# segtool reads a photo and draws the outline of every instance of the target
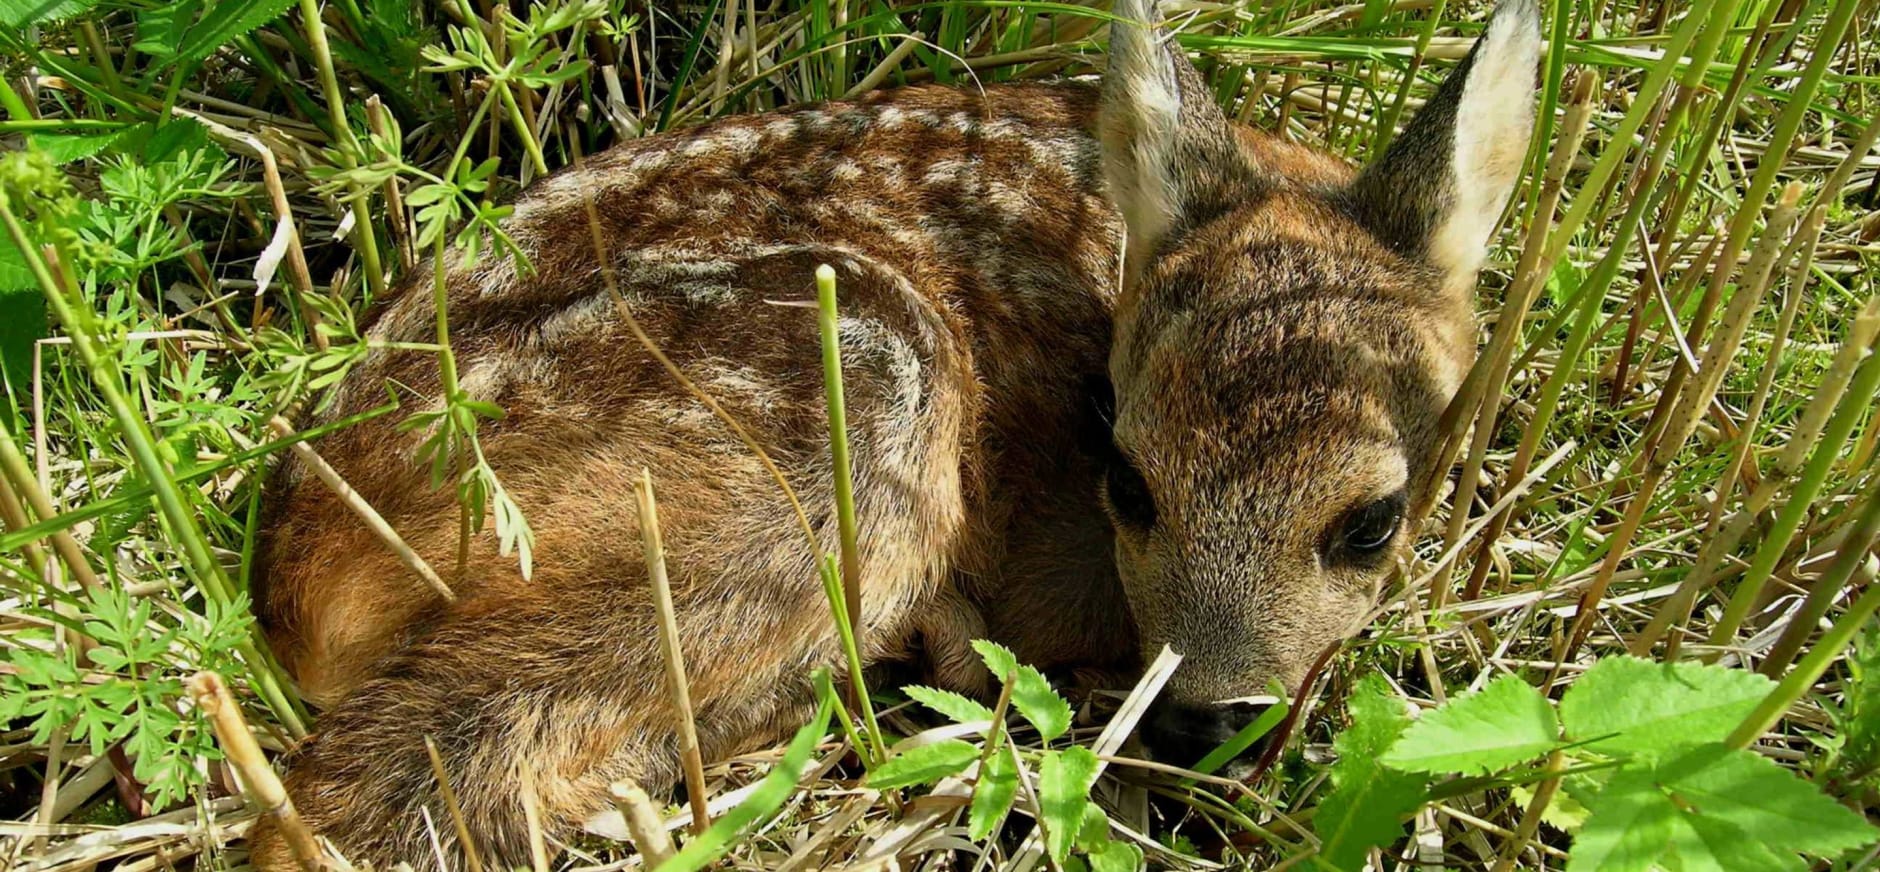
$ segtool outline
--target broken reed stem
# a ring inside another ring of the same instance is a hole
[[[207,715],[227,759],[240,775],[246,792],[272,820],[294,859],[304,872],[318,872],[324,865],[323,853],[311,831],[300,817],[280,780],[269,765],[220,676],[211,672],[198,672],[188,680],[188,688],[195,702]]]
[[[1795,669],[1782,679],[1724,742],[1734,748],[1747,748],[1779,720],[1795,702],[1806,696],[1843,650],[1880,610],[1880,586],[1870,586],[1815,643]],[[1859,563],[1869,559],[1865,549],[1846,548],[1837,555],[1837,562]],[[1880,489],[1869,488],[1867,511],[1880,511]]]
[[[1630,545],[1670,465],[1706,413],[1768,287],[1775,263],[1793,225],[1802,188],[1799,182],[1788,185],[1773,210],[1737,291],[1733,294],[1699,368],[1679,396],[1667,424],[1656,443],[1650,446],[1648,462],[1619,527],[1606,544],[1607,552],[1592,583],[1584,591],[1576,607],[1575,619],[1556,660],[1554,674],[1558,674],[1560,664],[1571,662],[1589,634],[1600,603],[1620,564],[1629,556]]]
[[[26,508],[40,521],[52,520],[58,514],[34,476],[28,463],[6,428],[0,426],[0,473],[6,487],[0,487],[0,504],[4,504],[7,524],[23,528],[33,522],[19,510]],[[95,588],[101,583],[84,556],[82,549],[67,529],[51,534],[53,548],[77,581],[85,588]],[[43,576],[45,556],[35,545],[27,554]],[[34,551],[38,551],[38,559],[34,560]]]
[[[539,805],[539,798],[533,773],[523,752],[517,748],[514,760],[525,824],[528,835],[533,872],[548,872],[548,858]]]
[[[1871,583],[1874,563],[1868,555],[1880,539],[1880,478],[1876,478],[1850,527],[1833,563],[1812,585],[1784,631],[1758,668],[1759,672],[1772,678],[1779,677],[1800,652],[1817,624],[1826,614],[1837,596],[1855,580],[1856,575],[1864,575]]]
[[[340,474],[303,440],[291,442],[289,447],[299,461],[313,471],[343,505],[362,521],[400,560],[448,603],[455,603],[457,598],[453,591],[435,572],[419,553],[410,547],[370,504],[353,489]],[[268,421],[269,429],[281,438],[292,438],[297,434],[289,421],[277,414]]]
[[[451,785],[447,771],[432,737],[426,734],[423,740],[426,752],[438,787],[438,791],[450,815],[458,840],[459,849],[464,858],[469,872],[482,872],[482,863],[455,792]]]
[[[1880,336],[1880,294],[1870,298],[1848,329],[1848,334],[1816,386],[1808,406],[1792,428],[1788,440],[1766,474],[1738,511],[1728,518],[1720,534],[1709,538],[1700,552],[1696,565],[1628,647],[1635,655],[1646,656],[1660,638],[1666,638],[1666,658],[1675,657],[1682,638],[1678,634],[1664,635],[1673,627],[1686,623],[1699,596],[1713,583],[1725,557],[1734,551],[1744,535],[1796,475],[1801,473],[1839,407],[1858,376],[1867,383],[1869,349]],[[1871,397],[1872,384],[1855,392],[1857,397]]]
[[[1556,774],[1548,777],[1537,784],[1532,797],[1492,872],[1514,872],[1518,859],[1537,832],[1545,812],[1560,784],[1560,777]],[[1564,751],[1556,750],[1550,754],[1545,765],[1547,772],[1557,773],[1564,769]]]
[[[1828,474],[1839,459],[1840,450],[1871,408],[1880,380],[1880,355],[1872,354],[1870,341],[1867,356],[1850,387],[1850,394],[1829,422],[1782,509],[1777,515],[1720,617],[1714,625],[1708,643],[1716,648],[1728,645],[1753,608],[1761,589],[1771,576],[1813,507],[1814,501],[1827,484]]]
[[[639,521],[647,570],[658,618],[658,633],[665,660],[675,717],[680,757],[693,815],[691,825],[695,834],[703,834],[710,825],[710,811],[688,680],[666,566],[656,501],[649,470],[643,468],[635,484]]]
[[[656,808],[648,795],[638,784],[627,779],[613,784],[610,792],[617,808],[622,815],[630,841],[642,858],[644,869],[657,869],[670,859],[677,850]]]

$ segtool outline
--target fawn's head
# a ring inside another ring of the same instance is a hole
[[[1406,535],[1404,516],[1437,451],[1437,421],[1460,382],[1473,350],[1472,291],[1486,247],[1526,156],[1541,43],[1534,0],[1505,0],[1479,44],[1381,157],[1354,177],[1230,124],[1180,50],[1153,30],[1154,0],[1118,0],[1100,118],[1106,178],[1127,226],[1124,289],[1118,304],[1110,367],[1115,399],[1112,455],[1104,499],[1115,523],[1118,568],[1147,654],[1167,644],[1185,657],[1143,729],[1152,754],[1188,765],[1249,722],[1256,707],[1233,700],[1263,693],[1273,679],[1295,692],[1318,653],[1359,630]]]

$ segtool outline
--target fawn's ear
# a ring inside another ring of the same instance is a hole
[[[1504,0],[1495,11],[1487,31],[1431,99],[1377,161],[1364,170],[1347,195],[1358,217],[1387,243],[1408,256],[1424,259],[1445,271],[1449,289],[1472,287],[1498,220],[1524,165],[1533,125],[1537,68],[1543,47],[1536,0]]]
[[[1115,0],[1113,11],[1119,19],[1111,24],[1108,67],[1104,73],[1099,125],[1106,182],[1127,226],[1126,274],[1133,277],[1172,229],[1228,204],[1241,177],[1249,173],[1228,123],[1198,74],[1172,39],[1165,39],[1156,24],[1159,17],[1156,0]]]

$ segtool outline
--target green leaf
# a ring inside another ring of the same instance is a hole
[[[114,144],[126,133],[123,129],[74,133],[36,133],[28,136],[29,146],[44,152],[57,164],[61,165],[93,156]]]
[[[1804,868],[1794,857],[1783,858],[1730,824],[1698,814],[1684,814],[1673,817],[1671,844],[1659,864],[1673,872],[1787,872]]]
[[[17,396],[25,396],[31,387],[33,347],[36,340],[46,337],[47,323],[44,296],[38,288],[30,285],[22,289],[9,289],[4,286],[13,268],[8,257],[19,258],[19,253],[9,240],[0,239],[0,373]]]
[[[96,5],[100,0],[0,0],[0,25],[13,29],[23,29],[31,25],[69,18],[82,13]]]
[[[819,741],[827,732],[832,707],[825,697],[812,721],[797,731],[777,764],[741,803],[713,822],[706,832],[690,841],[660,868],[661,872],[695,872],[714,862],[746,831],[775,812],[795,792],[799,777]]]
[[[1411,722],[1400,700],[1381,676],[1373,673],[1356,683],[1347,702],[1353,724],[1334,739],[1337,761],[1329,772],[1334,788],[1318,808],[1312,822],[1321,842],[1320,857],[1338,869],[1362,870],[1370,848],[1388,845],[1403,837],[1402,817],[1418,807],[1425,795],[1426,777],[1388,769],[1378,761]]]
[[[971,802],[969,813],[969,837],[975,841],[982,841],[989,837],[994,829],[1010,809],[1015,798],[1018,784],[1016,767],[1011,756],[1012,752],[1008,744],[990,757],[981,769]]]
[[[976,701],[954,692],[918,685],[903,686],[903,692],[910,698],[958,723],[977,721],[989,721],[993,714],[991,710]]]
[[[946,739],[901,752],[868,772],[867,782],[870,787],[884,789],[931,783],[961,771],[978,758],[978,747],[958,739]]]
[[[1088,852],[1089,868],[1094,872],[1131,872],[1145,868],[1143,853],[1136,845],[1115,840],[1108,840],[1097,848]]]
[[[1046,829],[1046,847],[1053,861],[1062,863],[1068,855],[1082,826],[1089,793],[1097,774],[1098,761],[1093,751],[1081,746],[1074,746],[1059,752],[1048,752],[1043,755],[1039,773],[1039,804],[1043,824]]]
[[[1690,751],[1660,766],[1655,774],[1688,807],[1704,817],[1728,823],[1772,850],[1832,857],[1880,839],[1880,830],[1774,761],[1750,751],[1708,745]]]
[[[1587,802],[1590,816],[1574,840],[1566,872],[1646,872],[1665,850],[1673,835],[1674,817],[1679,813],[1652,781],[1649,771],[1628,767],[1615,773],[1602,790]]]
[[[1661,754],[1677,748],[1722,741],[1774,687],[1772,680],[1753,672],[1691,662],[1662,664],[1634,657],[1620,656],[1601,659],[1572,685],[1558,706],[1570,740],[1588,742],[1587,747],[1608,754]]]
[[[1460,697],[1428,713],[1410,727],[1385,756],[1383,763],[1399,770],[1433,773],[1484,774],[1539,757],[1558,745],[1558,724],[1552,706],[1540,692],[1515,675],[1504,675],[1474,694]]]
[[[174,63],[192,64],[207,57],[228,42],[278,18],[293,4],[294,0],[219,0],[188,31],[187,35],[175,51]]]
[[[987,640],[973,640],[972,645],[981,655],[989,670],[1002,681],[1010,680],[1012,685],[1011,704],[1039,733],[1047,742],[1064,734],[1069,728],[1073,712],[1068,703],[1052,689],[1047,679],[1035,668],[1018,664],[1016,657],[1009,649]]]

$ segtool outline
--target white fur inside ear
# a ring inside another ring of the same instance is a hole
[[[1467,77],[1457,110],[1452,159],[1454,203],[1432,241],[1431,256],[1459,281],[1471,282],[1484,259],[1490,237],[1525,162],[1534,119],[1535,73],[1543,50],[1538,9],[1534,0],[1504,0],[1493,16],[1482,46]]]
[[[1131,261],[1145,255],[1177,217],[1179,198],[1174,173],[1182,112],[1180,86],[1173,63],[1161,43],[1155,22],[1158,17],[1154,0],[1117,0],[1113,10],[1123,20],[1112,23],[1102,111],[1106,177],[1112,193],[1128,227],[1128,253]]]

